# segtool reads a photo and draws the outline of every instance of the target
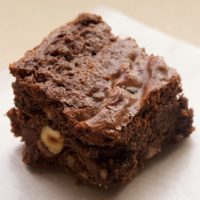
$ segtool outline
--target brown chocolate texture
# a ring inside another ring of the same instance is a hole
[[[15,100],[15,107],[8,112],[12,125],[12,130],[16,136],[20,136],[27,146],[24,153],[24,161],[28,164],[36,166],[49,166],[57,164],[75,174],[80,180],[92,184],[107,187],[115,183],[128,181],[143,165],[145,161],[159,152],[164,143],[177,141],[187,136],[193,131],[192,122],[193,111],[188,108],[187,100],[182,94],[180,78],[175,69],[168,67],[161,57],[147,54],[144,49],[138,47],[135,41],[131,38],[121,39],[113,35],[109,26],[98,16],[90,14],[82,14],[75,20],[57,29],[44,39],[40,45],[27,52],[23,58],[10,65],[10,72],[17,78],[13,85]]]

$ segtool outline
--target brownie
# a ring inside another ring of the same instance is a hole
[[[118,183],[125,183],[133,177],[143,166],[146,161],[161,151],[162,147],[173,142],[177,142],[190,135],[193,130],[193,110],[188,108],[188,100],[183,95],[180,77],[176,70],[167,66],[162,57],[147,54],[144,49],[139,47],[134,39],[128,38],[122,39],[112,34],[110,28],[99,16],[91,14],[81,14],[73,21],[62,26],[49,34],[40,45],[29,51],[18,61],[10,65],[10,71],[15,78],[13,85],[15,107],[8,111],[8,116],[11,120],[12,130],[16,136],[21,137],[25,145],[23,161],[29,165],[39,167],[49,167],[54,166],[68,170],[83,182],[105,188]]]

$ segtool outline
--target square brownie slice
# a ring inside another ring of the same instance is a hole
[[[15,107],[8,112],[14,134],[21,137],[25,144],[23,160],[29,165],[41,167],[46,166],[58,166],[68,170],[83,182],[104,187],[108,187],[116,183],[124,183],[131,179],[143,166],[145,161],[160,152],[163,145],[172,142],[176,142],[186,137],[193,131],[192,122],[193,112],[188,107],[188,103],[182,92],[180,77],[176,70],[167,66],[161,57],[147,54],[143,48],[139,48],[135,41],[131,38],[121,39],[113,35],[109,26],[98,16],[90,14],[81,14],[77,19],[53,31],[44,39],[40,45],[27,52],[23,58],[10,65],[10,71],[16,79],[13,85],[15,97]]]

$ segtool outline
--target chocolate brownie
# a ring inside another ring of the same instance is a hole
[[[143,166],[146,161],[161,151],[162,145],[178,141],[190,135],[193,130],[192,122],[193,112],[188,107],[188,100],[183,96],[180,77],[176,70],[167,66],[161,57],[147,54],[143,48],[139,48],[135,40],[130,38],[122,39],[112,34],[109,26],[98,16],[90,14],[81,14],[73,21],[53,31],[44,39],[40,45],[29,51],[18,61],[10,65],[10,71],[16,79],[13,85],[15,97],[15,107],[8,112],[14,134],[20,137],[25,144],[23,159],[28,165],[40,167],[47,166],[54,166],[66,169],[72,173],[83,182],[106,188],[116,183],[124,183],[131,179]]]

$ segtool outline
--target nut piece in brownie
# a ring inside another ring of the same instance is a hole
[[[158,56],[148,55],[143,48],[139,48],[135,41],[131,38],[121,39],[113,35],[109,26],[98,16],[90,14],[81,14],[78,18],[52,32],[44,39],[40,45],[27,52],[23,58],[10,65],[10,71],[16,79],[13,85],[15,107],[8,112],[14,134],[22,138],[26,145],[23,160],[29,165],[41,167],[57,165],[67,169],[83,182],[104,187],[110,186],[116,183],[124,183],[131,179],[143,166],[145,161],[160,152],[163,145],[186,137],[193,131],[192,122],[193,112],[188,107],[187,99],[183,96],[179,74],[172,68],[168,67],[162,58]]]

